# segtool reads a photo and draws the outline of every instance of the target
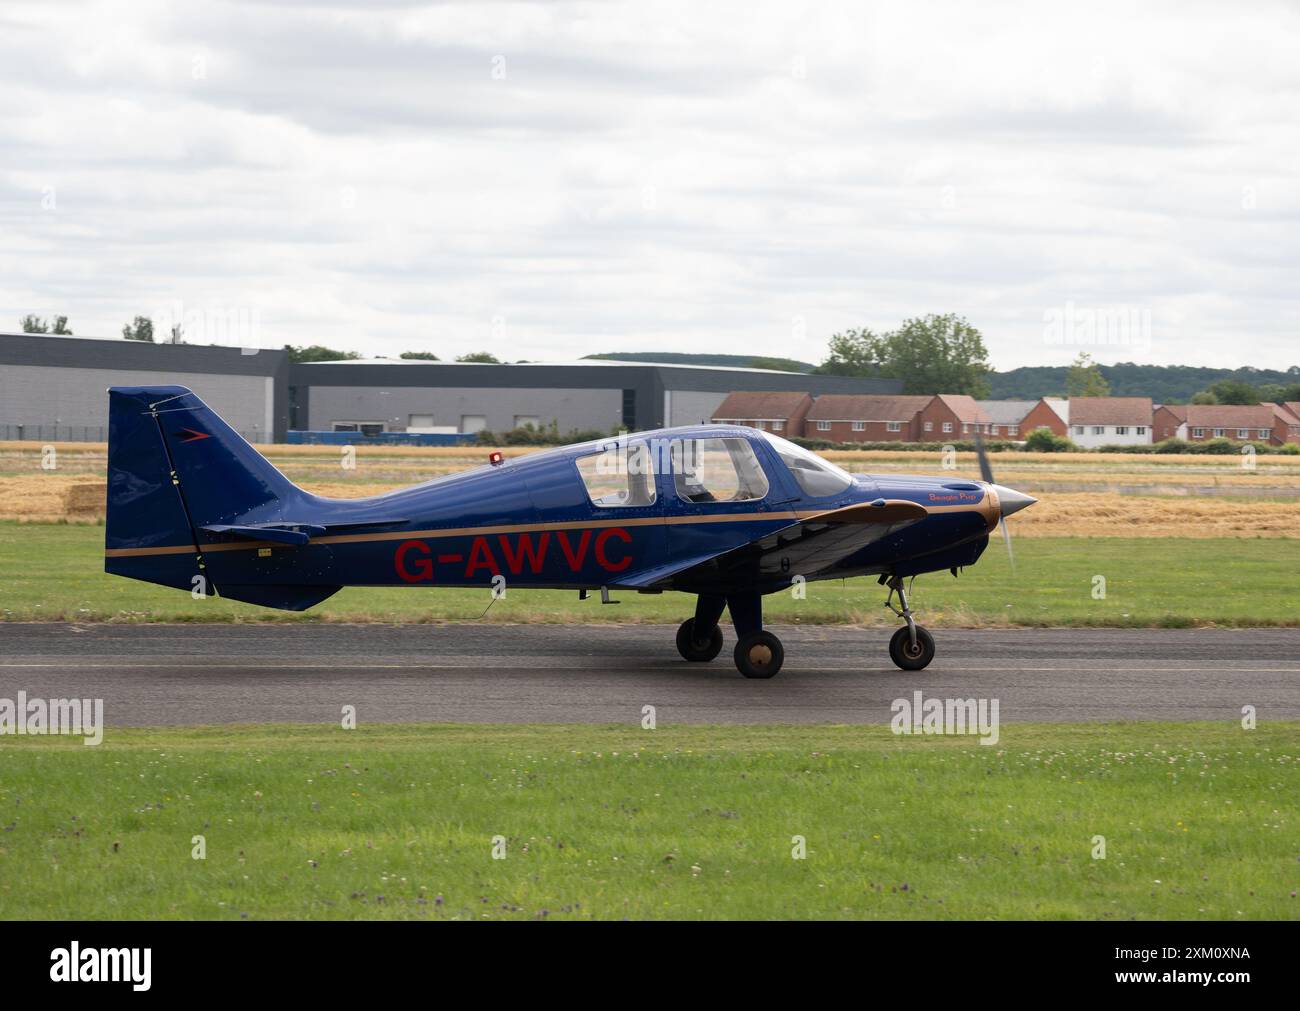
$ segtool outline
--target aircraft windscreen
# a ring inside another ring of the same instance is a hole
[[[850,474],[813,453],[780,437],[765,431],[761,432],[792,473],[805,495],[812,497],[820,497],[837,494],[848,488],[854,482]]]

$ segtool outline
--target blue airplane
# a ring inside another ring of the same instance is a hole
[[[111,388],[105,566],[108,573],[279,609],[304,611],[347,586],[560,588],[589,593],[679,591],[696,595],[695,613],[677,629],[677,651],[688,661],[711,661],[723,648],[720,618],[728,610],[737,636],[734,663],[747,678],[770,678],[780,670],[785,655],[780,639],[762,627],[762,596],[817,580],[876,575],[889,592],[885,604],[905,622],[890,640],[889,654],[900,669],[923,670],[934,658],[934,637],[914,620],[903,583],[919,574],[975,564],[999,523],[1037,500],[994,483],[981,445],[982,482],[940,477],[854,475],[770,432],[732,425],[700,425],[643,432],[506,459],[494,451],[485,466],[382,495],[350,501],[320,497],[295,486],[186,387]]]

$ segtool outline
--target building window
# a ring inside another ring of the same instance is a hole
[[[817,430],[823,432],[827,432],[831,430],[831,423],[828,421],[817,421]]]
[[[1237,438],[1241,440],[1249,439],[1250,435],[1250,429],[1237,429]]]
[[[942,422],[942,431],[945,433],[951,433],[953,429],[953,426],[951,422]]]
[[[1105,426],[1092,426],[1092,434],[1098,436],[1105,434]]]
[[[386,422],[349,422],[333,422],[332,427],[334,432],[353,432],[368,436],[376,436],[382,434],[386,429]]]
[[[1116,426],[1115,433],[1117,435],[1123,436],[1128,434],[1128,426]]]
[[[962,428],[963,434],[969,434],[971,430],[971,427],[969,423],[964,423]]]
[[[1008,426],[1007,435],[1014,436],[1018,435],[1019,426],[1015,425],[1010,425],[1012,426]]]
[[[1203,438],[1205,434],[1205,428],[1192,428],[1191,433],[1193,438],[1198,439]]]
[[[1261,439],[1267,439],[1271,437],[1271,430],[1267,429],[1258,429],[1258,437]]]
[[[1074,426],[1074,435],[1083,435],[1085,430],[1083,426]]]
[[[1225,428],[1216,428],[1212,430],[1215,438],[1220,438],[1225,436]]]
[[[773,423],[773,432],[779,432],[783,431],[785,426],[784,421],[780,420],[774,420]]]
[[[887,422],[886,427],[887,432],[896,433],[901,433],[901,422],[895,421],[890,422]]]
[[[989,426],[989,435],[998,435],[998,426],[995,424]]]
[[[1136,426],[1135,429],[1135,434],[1138,436],[1145,436],[1147,433],[1147,428],[1144,426]]]
[[[928,433],[933,431],[933,422],[927,420],[924,424],[924,431]]]
[[[764,429],[766,423],[762,420],[755,420],[753,426],[755,428],[760,431]]]

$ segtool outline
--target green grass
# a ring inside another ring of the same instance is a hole
[[[1299,723],[1243,730],[1229,724],[1004,725],[998,746],[982,746],[972,737],[893,737],[885,727],[697,727],[693,728],[384,726],[343,729],[274,727],[114,730],[97,749],[66,738],[0,738],[0,918],[941,918],[1296,918],[1300,912],[1300,792],[1297,774]],[[206,837],[206,860],[191,858],[195,835]],[[493,836],[506,837],[505,860],[492,859]],[[806,860],[791,858],[795,835],[806,838]],[[1094,835],[1106,837],[1106,859],[1093,859]]]
[[[1016,543],[1018,573],[1012,575],[1001,543],[993,542],[979,563],[954,580],[946,571],[917,579],[913,604],[928,625],[1079,625],[1083,626],[1300,625],[1300,541],[1258,539],[1171,540],[1118,538],[1023,538]],[[490,601],[489,591],[405,587],[349,588],[303,615],[213,598],[195,600],[186,592],[104,574],[102,570],[103,527],[4,522],[0,524],[0,620],[233,621],[298,620],[413,621],[480,618]],[[579,603],[570,591],[515,591],[493,605],[486,620],[506,622],[644,621],[676,623],[694,610],[690,599],[680,594],[648,595],[622,592],[620,606],[601,606],[597,599]],[[885,592],[870,579],[809,583],[804,601],[785,593],[767,598],[766,615],[775,623],[897,623],[881,605]],[[1093,599],[1093,580],[1098,574],[1106,578],[1106,599]]]

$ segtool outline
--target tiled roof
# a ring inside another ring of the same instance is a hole
[[[897,395],[865,395],[825,394],[818,397],[806,418],[811,421],[893,421],[910,422],[917,412],[924,408],[933,398],[929,396]]]
[[[1070,400],[1070,425],[1122,425],[1151,426],[1153,410],[1151,399],[1143,397],[1077,397]]]
[[[782,392],[778,391],[732,391],[712,414],[713,419],[735,421],[758,420],[785,420],[795,415],[810,395],[801,391]]]

